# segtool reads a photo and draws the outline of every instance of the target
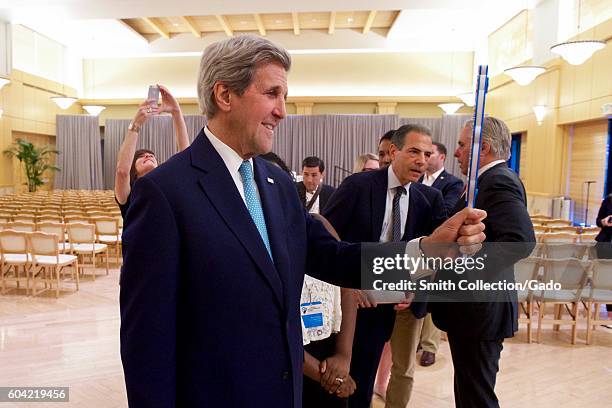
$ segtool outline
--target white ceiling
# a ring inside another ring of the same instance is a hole
[[[414,0],[410,1],[392,0],[336,0],[332,3],[327,0],[312,0],[308,2],[291,0],[235,0],[231,1],[213,0],[174,0],[0,0],[0,19],[24,25],[71,48],[76,53],[86,58],[117,56],[199,52],[209,43],[225,37],[219,33],[197,38],[190,34],[177,35],[168,40],[161,39],[148,43],[119,22],[119,18],[156,17],[187,15],[198,15],[358,10],[371,10],[374,4],[377,10],[403,10],[387,38],[373,31],[365,35],[351,30],[338,30],[332,35],[323,32],[305,30],[298,36],[282,32],[268,32],[268,38],[291,50],[328,50],[397,51],[467,51],[474,50],[487,41],[485,37],[527,6],[528,0],[509,1],[505,0]]]

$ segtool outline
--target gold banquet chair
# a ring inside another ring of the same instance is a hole
[[[527,342],[532,344],[532,332],[533,312],[533,292],[529,289],[525,289],[523,290],[517,290],[517,294],[519,306],[519,323],[527,323]],[[542,259],[536,257],[519,260],[514,266],[515,283],[524,283],[530,280],[538,280]],[[521,311],[525,314],[524,318],[520,317]]]
[[[119,225],[118,220],[114,217],[107,216],[105,217],[93,217],[92,220],[95,226],[97,242],[102,243],[114,248],[115,258],[118,265],[120,261],[121,236],[119,230]]]
[[[611,320],[602,320],[598,318],[599,307],[601,303],[612,304],[612,259],[594,259],[592,266],[591,284],[586,297],[587,321],[587,329],[586,340],[587,344],[591,344],[592,340],[592,333],[598,324],[609,324]]]
[[[46,222],[37,224],[37,231],[58,235],[58,251],[61,253],[66,253],[70,252],[70,246],[69,244],[65,226],[63,223]]]
[[[18,290],[20,287],[20,281],[26,280],[26,296],[28,293],[30,278],[30,274],[31,258],[28,253],[27,238],[27,233],[13,230],[1,230],[0,235],[0,275],[2,286],[2,293],[6,293],[6,285],[7,281],[14,281]]]
[[[12,222],[7,224],[6,224],[5,228],[8,229],[15,231],[24,232],[34,232],[35,230],[35,225],[34,223],[26,222]]]
[[[548,258],[561,259],[572,258],[581,259],[585,252],[585,247],[581,245],[577,244],[578,236],[577,234],[560,233],[547,233],[542,236],[541,240],[543,244],[543,255]]]
[[[586,285],[588,276],[587,274],[590,267],[590,261],[581,261],[575,258],[561,259],[548,259],[544,258],[542,263],[543,267],[543,272],[542,282],[546,283],[550,281],[561,284],[561,290],[538,290],[533,292],[533,298],[539,305],[537,336],[537,342],[541,343],[541,330],[544,320],[553,324],[553,328],[556,332],[561,324],[569,324],[572,326],[571,333],[571,345],[576,343],[578,308],[580,302],[583,297],[583,292]],[[554,305],[554,315],[552,319],[545,319],[546,311],[546,306],[550,304]],[[562,309],[564,305],[572,320],[562,319]]]
[[[72,268],[71,276],[76,286],[76,291],[79,291],[78,261],[78,257],[74,255],[64,254],[59,254],[59,239],[57,234],[53,234],[42,232],[36,232],[28,234],[29,245],[32,262],[32,295],[36,296],[37,278],[42,274],[45,286],[51,288],[55,282],[55,297],[59,298],[60,282],[61,273],[67,266]]]
[[[71,252],[79,257],[79,266],[81,274],[84,274],[85,266],[91,266],[93,269],[93,275],[94,281],[96,276],[95,269],[97,265],[97,259],[98,255],[105,254],[106,274],[109,275],[108,250],[108,245],[96,242],[95,229],[95,225],[91,224],[71,223],[66,225],[69,237]],[[86,264],[85,259],[89,257],[92,263]]]

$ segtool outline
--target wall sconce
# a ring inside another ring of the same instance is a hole
[[[451,115],[456,113],[457,110],[463,106],[463,103],[445,103],[443,104],[438,104],[438,105],[447,115]]]
[[[104,106],[94,105],[86,105],[82,106],[82,108],[87,111],[89,115],[94,116],[98,116],[105,108]]]
[[[50,98],[59,108],[64,110],[69,108],[78,99],[70,97],[62,96],[55,96]]]
[[[532,107],[533,110],[537,121],[538,125],[541,125],[546,114],[547,106],[545,105],[537,105]]]

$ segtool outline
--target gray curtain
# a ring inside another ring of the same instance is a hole
[[[177,152],[175,132],[171,116],[165,115],[150,118],[146,121],[139,133],[137,149],[148,149],[155,152],[157,159],[160,164],[166,160]],[[104,156],[104,172],[105,188],[110,189],[114,188],[115,173],[118,151],[125,137],[131,119],[107,119],[105,127]],[[206,123],[206,117],[199,115],[185,115],[185,120],[190,141],[194,139]]]
[[[450,173],[460,178],[465,182],[466,178],[462,174],[458,163],[454,156],[454,152],[456,148],[460,133],[466,121],[472,119],[474,115],[443,115],[441,122],[442,124],[439,136],[433,139],[436,140],[444,144],[448,151],[445,163],[445,169]]]
[[[316,115],[312,116],[290,115],[285,118],[276,130],[273,151],[285,161],[289,168],[297,172],[301,171],[301,161],[308,156],[317,156],[324,161],[326,168],[325,182],[336,187],[347,176],[351,173],[355,159],[360,155],[367,152],[376,153],[379,138],[387,131],[398,127],[398,117],[394,115]]]
[[[100,130],[97,116],[81,115],[56,115],[56,141],[57,149],[61,152],[57,158],[57,166],[62,170],[55,173],[54,185],[56,189],[100,189],[104,187],[103,179]]]
[[[326,183],[336,186],[351,173],[356,157],[367,152],[377,153],[378,139],[387,131],[408,123],[417,123],[431,128],[435,139],[446,145],[449,154],[445,164],[448,171],[460,177],[459,168],[452,154],[456,146],[459,133],[463,124],[471,116],[467,115],[446,115],[441,118],[400,118],[396,115],[288,115],[280,124],[275,132],[273,151],[286,162],[289,168],[299,173],[303,158],[314,155],[322,159],[326,166]],[[160,164],[176,152],[174,131],[170,116],[160,116],[147,121],[140,132],[137,148],[146,148],[156,152]],[[104,150],[104,172],[106,188],[113,189],[117,154],[124,137],[130,120],[117,120],[107,119],[106,124]],[[185,118],[190,140],[194,139],[206,123],[206,117],[199,115],[187,115]]]

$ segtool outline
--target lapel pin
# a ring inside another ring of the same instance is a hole
[[[267,180],[268,183],[273,184],[274,184],[274,180],[272,178],[268,177]]]

